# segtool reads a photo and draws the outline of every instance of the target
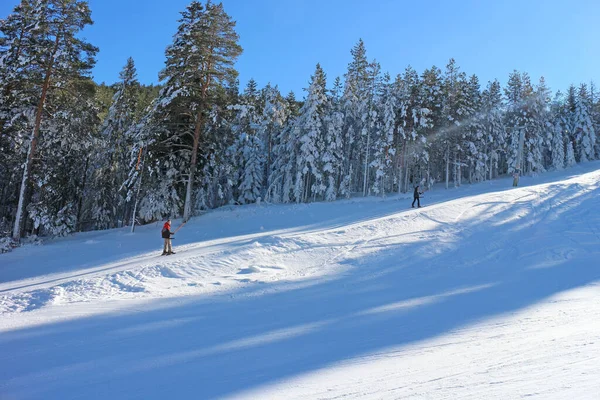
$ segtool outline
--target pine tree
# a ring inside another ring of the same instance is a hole
[[[487,168],[490,180],[494,177],[494,168],[499,175],[499,166],[502,161],[501,157],[506,154],[506,130],[503,121],[503,104],[500,83],[496,80],[492,82],[489,82],[482,95],[482,121],[485,138],[487,157],[489,164]]]
[[[481,113],[482,103],[482,95],[480,91],[480,87],[479,80],[476,75],[472,75],[466,85],[465,90],[466,106],[467,114],[465,115],[466,121],[464,122],[465,128],[463,139],[465,150],[465,158],[468,163],[467,167],[469,182],[480,181],[485,180],[486,176],[487,156],[487,145],[484,131],[483,118]]]
[[[77,37],[80,30],[92,23],[91,14],[86,2],[74,0],[48,0],[41,2],[23,1],[20,7],[15,8],[16,17],[9,19],[18,23],[0,26],[0,30],[3,36],[8,37],[7,50],[3,49],[3,54],[18,55],[16,68],[11,68],[12,73],[19,73],[20,90],[25,96],[17,95],[20,100],[35,103],[35,110],[32,114],[31,135],[27,140],[28,154],[23,172],[13,233],[13,238],[18,241],[22,235],[25,220],[24,213],[28,206],[32,192],[29,188],[31,183],[34,163],[37,157],[41,131],[46,117],[47,102],[55,98],[60,98],[60,93],[67,91],[71,84],[85,79],[94,64],[94,56],[97,51],[95,47]],[[18,27],[19,33],[15,34],[14,27]],[[18,36],[20,40],[11,40]],[[51,135],[45,139],[52,140]]]
[[[285,203],[288,203],[294,200],[294,186],[296,174],[298,147],[298,131],[297,127],[299,115],[299,102],[296,101],[294,93],[290,92],[286,97],[285,101],[287,110],[287,121],[280,133],[278,134],[273,151],[274,153],[274,160],[270,175],[270,179],[271,185],[269,189],[268,198]]]
[[[467,88],[466,75],[460,71],[454,59],[450,59],[446,67],[443,85],[444,95],[445,99],[442,111],[443,118],[441,128],[440,141],[444,148],[444,158],[446,167],[445,178],[446,189],[449,185],[450,171],[452,166],[453,179],[455,186],[460,185],[461,157],[462,152],[464,151],[461,138],[465,129],[462,125],[462,121],[470,115],[470,110],[467,109],[467,101],[466,96]]]
[[[258,129],[258,135],[265,148],[265,158],[263,175],[264,179],[263,185],[265,192],[268,191],[272,183],[270,179],[272,167],[275,156],[275,148],[279,143],[280,139],[280,135],[286,122],[288,112],[285,101],[282,97],[277,87],[272,87],[268,84],[264,91],[264,104],[260,118]]]
[[[595,147],[595,159],[600,159],[600,140],[597,135],[600,135],[600,94],[597,89],[594,82],[590,82],[589,91],[589,95],[590,115],[596,136]]]
[[[243,49],[238,45],[239,35],[234,31],[235,23],[225,12],[222,4],[215,5],[209,1],[204,5],[197,1],[193,1],[182,13],[179,27],[172,44],[166,50],[166,65],[159,78],[166,83],[158,104],[170,114],[177,113],[180,117],[175,123],[185,122],[193,127],[193,139],[190,150],[183,218],[185,222],[190,218],[192,211],[192,196],[198,161],[198,154],[201,134],[211,110],[211,106],[224,83],[232,80],[238,75],[233,66]],[[188,132],[187,128],[179,130]]]
[[[312,76],[306,100],[300,111],[300,115],[297,121],[296,129],[299,144],[295,185],[294,190],[296,201],[305,202],[309,200],[309,196],[316,197],[322,195],[326,187],[323,181],[322,155],[324,150],[324,121],[327,104],[326,89],[326,75],[318,63],[313,76]]]
[[[525,152],[525,145],[526,141],[535,131],[535,122],[532,118],[531,104],[533,96],[533,89],[527,74],[515,71],[509,75],[508,87],[504,89],[507,100],[507,109],[505,122],[509,137],[508,156],[508,172],[513,173],[514,177],[513,185],[518,186],[519,178],[520,174],[525,170],[527,160],[531,160]],[[531,140],[527,142],[531,145]]]
[[[262,142],[258,136],[242,132],[236,141],[230,148],[228,153],[232,160],[234,169],[232,179],[236,189],[233,193],[237,193],[237,202],[240,204],[254,203],[260,201],[263,181],[264,153],[264,147]]]
[[[12,211],[15,200],[18,196],[18,172],[25,160],[24,153],[27,149],[27,137],[32,128],[31,110],[35,107],[35,92],[31,90],[31,85],[25,78],[24,71],[27,66],[27,58],[23,57],[24,49],[31,35],[31,23],[36,20],[35,11],[35,5],[33,1],[22,1],[6,19],[0,21],[0,87],[0,209],[11,211],[0,215],[0,236],[10,236],[9,232],[13,229],[11,225]]]
[[[591,109],[587,92],[587,86],[582,83],[575,101],[575,111],[572,117],[572,121],[571,125],[573,130],[576,146],[576,154],[579,154],[579,162],[586,162],[594,159],[595,155],[596,135],[590,115]]]
[[[341,107],[341,95],[343,88],[340,78],[338,76],[334,82],[330,98],[328,102],[329,106],[326,113],[325,126],[325,135],[324,142],[325,148],[322,157],[324,176],[324,181],[327,186],[325,196],[325,200],[332,201],[336,199],[338,195],[338,184],[342,171],[344,154],[342,134],[344,118]]]
[[[545,171],[544,149],[549,146],[552,136],[552,125],[550,121],[549,107],[550,101],[550,91],[546,86],[544,78],[542,76],[537,87],[532,93],[531,98],[527,101],[529,118],[526,127],[525,151],[527,155],[527,171],[536,173]]]
[[[552,149],[552,163],[551,165],[554,170],[562,170],[565,165],[564,136],[563,132],[564,128],[562,122],[558,119],[557,119],[553,128]]]
[[[381,111],[381,116],[375,138],[374,147],[374,159],[370,166],[375,167],[375,177],[372,190],[376,194],[385,194],[386,190],[386,177],[391,176],[391,170],[395,149],[393,148],[394,132],[396,125],[396,118],[395,114],[396,104],[396,100],[395,95],[389,74],[386,74],[383,81],[382,94],[378,102],[378,107]]]
[[[398,76],[394,84],[394,88],[397,106],[396,113],[396,126],[394,139],[396,160],[395,159],[396,180],[398,192],[405,192],[409,190],[409,173],[412,169],[416,170],[420,161],[428,161],[429,149],[426,135],[431,134],[433,139],[432,129],[434,118],[438,117],[437,111],[441,110],[441,98],[439,69],[434,68],[424,72],[422,82],[413,67],[407,67],[403,76]],[[410,160],[415,161],[413,166]]]
[[[123,221],[126,217],[124,206],[126,202],[121,187],[127,178],[129,166],[129,152],[133,145],[133,140],[128,134],[136,122],[137,103],[139,98],[140,86],[137,80],[137,75],[133,59],[129,58],[120,75],[120,81],[101,130],[100,150],[97,154],[98,158],[95,162],[96,166],[94,176],[96,191],[94,198],[93,213],[92,217],[100,228],[116,227],[119,220]]]
[[[74,231],[84,229],[84,223],[91,218],[87,213],[89,206],[83,202],[91,193],[89,182],[94,141],[99,121],[94,101],[94,84],[89,79],[74,83],[67,83],[63,92],[53,91],[48,94],[48,103],[60,110],[41,124],[38,159],[31,175],[34,191],[28,209],[35,233],[62,236]]]
[[[567,125],[566,140],[570,141],[575,155],[575,159],[578,159],[579,157],[575,152],[578,147],[577,143],[576,130],[574,125],[575,119],[576,107],[577,99],[576,89],[574,85],[570,85],[567,92],[565,104],[564,108],[566,121]],[[571,164],[566,165],[571,167]]]
[[[368,129],[365,129],[372,93],[370,72],[370,66],[366,56],[366,49],[362,39],[351,49],[352,60],[345,75],[345,86],[342,98],[342,108],[344,115],[343,144],[344,148],[344,162],[340,192],[348,198],[353,191],[364,190],[365,163],[368,157],[368,148],[366,144]]]

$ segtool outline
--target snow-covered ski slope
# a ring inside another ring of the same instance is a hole
[[[422,209],[410,209],[410,198],[395,196],[303,205],[250,206],[217,210],[190,221],[174,239],[175,256],[161,257],[160,224],[142,227],[131,235],[127,229],[80,234],[39,246],[24,247],[0,256],[0,399],[205,399],[209,398],[292,399],[600,399],[600,163],[595,162],[564,171],[522,178],[522,187],[513,189],[508,178],[449,190],[438,188],[425,194]]]

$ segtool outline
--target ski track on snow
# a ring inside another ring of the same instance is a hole
[[[188,235],[190,242],[174,246],[177,255],[160,256],[161,241],[152,227],[118,239],[155,241],[156,251],[143,250],[117,261],[105,262],[102,253],[80,265],[76,259],[57,271],[0,281],[0,366],[0,397],[17,398],[114,397],[164,398],[191,395],[209,398],[263,399],[294,398],[344,399],[481,398],[597,399],[600,392],[600,241],[600,169],[577,174],[557,173],[561,180],[487,193],[485,183],[464,188],[464,197],[453,196],[461,191],[431,191],[428,200],[435,201],[420,209],[405,208],[411,200],[396,198],[295,206],[271,206],[210,213],[189,222],[179,236]],[[177,313],[94,333],[97,315],[138,315],[175,304],[192,304]],[[17,270],[45,262],[21,248],[6,257],[11,276],[20,276]],[[38,336],[69,329],[68,322],[87,316],[91,329],[49,342],[35,341]],[[104,245],[103,236],[76,236],[44,246],[81,248]],[[127,384],[127,377],[140,375],[148,385]],[[71,362],[43,355],[58,352]],[[173,336],[155,350],[155,340]],[[184,380],[192,370],[198,381]],[[237,321],[238,325],[223,323],[228,317]],[[237,310],[237,314],[221,314],[221,310]],[[284,222],[298,214],[298,223]],[[59,266],[60,254],[50,261]]]

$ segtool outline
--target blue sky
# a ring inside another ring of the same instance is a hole
[[[542,74],[553,91],[592,80],[600,84],[600,1],[594,0],[479,0],[431,0],[427,1],[371,0],[223,0],[225,9],[237,22],[237,29],[244,52],[237,64],[242,88],[251,77],[262,87],[269,82],[278,85],[282,92],[295,91],[300,99],[317,62],[321,62],[331,84],[336,76],[342,76],[350,59],[350,50],[360,37],[365,41],[368,58],[380,61],[383,70],[394,76],[411,64],[419,73],[434,64],[443,69],[450,57],[454,57],[463,71],[478,74],[482,84],[497,77],[503,84],[513,69],[528,72],[536,82]],[[189,0],[89,0],[95,25],[86,29],[83,35],[100,49],[94,75],[96,81],[114,83],[128,56],[132,56],[136,63],[141,83],[157,83],[157,74],[164,64],[164,49],[169,44],[176,29],[180,11],[188,4]],[[19,1],[15,0],[0,0],[0,17],[5,17]]]

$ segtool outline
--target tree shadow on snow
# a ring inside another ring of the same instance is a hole
[[[468,220],[451,243],[439,242],[436,237],[377,248],[377,243],[366,243],[374,252],[344,261],[347,270],[335,276],[290,283],[282,282],[270,285],[250,284],[244,289],[230,294],[199,298],[190,297],[155,302],[143,312],[107,314],[42,325],[0,334],[1,373],[0,392],[13,397],[58,398],[84,396],[88,398],[211,398],[228,396],[327,367],[348,359],[433,338],[483,320],[516,312],[556,294],[600,280],[600,269],[596,266],[600,255],[600,189],[577,193],[556,184],[543,196],[530,202],[519,202],[501,212],[492,212],[496,202],[481,205],[490,211],[489,218]],[[420,217],[436,219],[424,208]]]

